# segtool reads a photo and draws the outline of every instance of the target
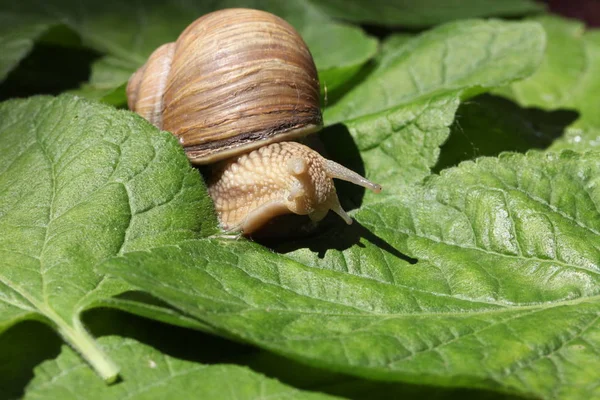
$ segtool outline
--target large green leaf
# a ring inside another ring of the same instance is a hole
[[[115,378],[116,368],[102,353],[80,322],[79,316],[82,311],[130,288],[123,282],[95,272],[94,267],[99,261],[114,255],[182,241],[215,231],[216,224],[211,205],[198,173],[191,168],[177,141],[167,132],[160,133],[144,120],[128,112],[118,112],[106,106],[96,105],[66,95],[55,99],[44,97],[0,103],[0,251],[0,331],[24,319],[40,319],[50,324],[96,368],[105,379]],[[151,312],[170,320],[169,311],[160,315],[160,308],[152,306]],[[189,218],[193,214],[203,218]],[[128,308],[125,300],[122,306]]]
[[[527,77],[535,71],[542,60],[545,41],[544,31],[539,24],[530,22],[515,22],[470,20],[446,24],[425,33],[409,41],[403,40],[396,46],[387,46],[388,55],[382,56],[378,66],[361,84],[356,86],[344,97],[328,108],[326,115],[328,124],[343,121],[348,121],[389,110],[400,105],[409,104],[417,100],[430,98],[434,94],[454,93],[469,88],[478,87],[489,88],[508,83],[514,80]]]
[[[436,0],[404,0],[400,1],[378,0],[358,0],[353,1],[335,0],[310,0],[317,6],[332,16],[354,22],[379,25],[400,26],[415,28],[419,28],[438,24],[454,20],[479,17],[502,16],[517,16],[542,11],[543,5],[530,0],[446,0],[442,1]]]
[[[334,399],[334,397],[322,394],[302,391],[287,386],[275,380],[267,378],[246,368],[232,365],[204,365],[171,357],[133,340],[112,336],[98,339],[104,350],[123,367],[121,375],[123,381],[111,386],[104,385],[74,351],[65,345],[60,355],[56,360],[48,361],[36,368],[36,376],[29,385],[24,399],[78,399],[109,400],[130,399],[134,400],[149,399],[249,399],[266,398],[289,399]]]
[[[521,104],[527,106],[536,106],[551,109],[557,108],[564,104],[573,97],[572,93],[578,90],[578,81],[585,77],[586,57],[582,37],[584,33],[584,27],[583,23],[552,16],[545,16],[534,20],[543,25],[548,38],[548,44],[543,61],[538,71],[528,79],[515,83],[508,88],[507,92]]]
[[[128,254],[108,261],[102,268],[120,276],[220,330],[269,349],[314,365],[371,378],[448,386],[484,387],[544,397],[581,399],[600,397],[597,379],[600,345],[600,239],[599,188],[600,164],[598,155],[566,152],[559,155],[535,153],[526,155],[506,154],[498,159],[484,158],[461,165],[427,181],[424,187],[363,206],[356,218],[366,231],[352,251],[341,253],[329,265],[315,256],[288,260],[249,242],[218,239],[191,241],[184,245]]]
[[[410,39],[405,36],[393,37],[386,43],[374,69],[363,81],[325,110],[324,118],[328,125],[342,121],[353,137],[365,163],[369,178],[383,184],[385,194],[403,191],[403,186],[422,180],[436,162],[441,144],[446,140],[460,99],[527,76],[534,72],[542,59],[545,40],[543,29],[537,23],[472,20],[447,24]]]
[[[0,5],[0,17],[12,18],[31,30],[43,21],[52,21],[65,24],[80,35],[85,45],[109,56],[109,61],[98,65],[90,83],[94,86],[101,86],[100,90],[106,90],[109,83],[113,89],[123,84],[131,73],[143,64],[152,51],[162,44],[176,39],[184,28],[195,19],[208,12],[227,7],[248,7],[267,10],[284,18],[294,25],[306,41],[315,59],[323,84],[332,89],[338,86],[353,75],[361,65],[375,55],[378,41],[367,36],[357,27],[336,22],[308,1],[248,0],[235,0],[176,2],[165,0],[156,0],[140,2],[107,1],[41,0],[25,0],[17,2],[7,1]],[[29,51],[32,43],[29,39],[28,47],[19,45],[20,58],[0,59],[0,71],[10,70],[23,55]],[[119,71],[115,71],[114,66],[118,66]],[[92,92],[88,86],[86,93]]]
[[[568,148],[584,151],[600,145],[600,100],[598,94],[600,90],[600,30],[591,30],[586,32],[583,23],[552,16],[536,18],[543,26],[548,36],[548,46],[545,57],[539,70],[532,76],[520,82],[515,83],[506,88],[499,89],[498,93],[508,96],[524,106],[551,109],[565,108],[574,109],[580,113],[580,118],[567,132],[564,138],[554,144],[553,150]]]

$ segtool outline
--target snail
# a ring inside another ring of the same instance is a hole
[[[282,19],[267,12],[249,9],[225,9],[202,16],[185,29],[176,41],[162,45],[153,52],[145,64],[132,75],[127,86],[128,107],[156,126],[176,135],[192,164],[214,164],[212,175],[208,180],[208,189],[223,229],[250,234],[274,217],[286,213],[306,214],[314,221],[320,221],[331,209],[349,224],[353,221],[341,207],[332,178],[342,179],[378,192],[381,187],[302,144],[292,141],[323,128],[320,104],[320,88],[315,64],[306,44],[292,26]]]

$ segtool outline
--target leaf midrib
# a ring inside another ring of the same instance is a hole
[[[333,317],[348,317],[375,318],[384,317],[388,319],[409,318],[421,317],[428,318],[434,316],[440,317],[453,316],[467,316],[476,315],[508,313],[519,311],[542,311],[565,306],[573,306],[582,303],[588,303],[593,304],[600,303],[600,295],[594,295],[570,300],[562,300],[554,302],[515,306],[507,305],[503,307],[492,308],[483,310],[477,310],[441,312],[392,313],[363,313],[353,314],[322,312],[316,312],[308,310],[291,310],[275,308],[270,306],[266,309],[258,308],[228,312],[218,312],[213,314],[220,315],[233,315],[245,313],[260,312],[272,313],[274,311],[284,313],[315,315]],[[322,299],[314,298],[299,293],[295,293],[301,296],[317,300]],[[469,299],[463,298],[456,298],[460,300],[469,301]]]
[[[2,275],[0,275],[0,282],[1,282],[12,290],[17,293],[30,303],[34,308],[34,310],[30,310],[21,306],[18,307],[25,311],[34,311],[44,316],[54,323],[58,326],[63,328],[72,329],[71,325],[64,319],[53,309],[46,302],[40,302],[29,294],[29,292],[22,289],[14,282]],[[4,301],[4,299],[0,299],[0,301]]]
[[[497,307],[479,310],[440,312],[390,313],[369,313],[363,312],[351,313],[316,312],[308,310],[297,310],[281,309],[268,305],[268,313],[275,311],[283,313],[320,315],[346,317],[353,317],[376,318],[381,317],[396,318],[405,317],[454,316],[477,315],[525,310],[548,309],[564,306],[576,305],[580,303],[593,303],[600,302],[600,294],[572,299],[525,305],[498,304],[488,303]],[[163,281],[159,281],[139,274],[133,270],[129,270],[126,276],[138,278],[142,281],[151,282],[156,285],[178,292],[191,297],[195,297],[198,295],[184,292],[181,287],[172,286]],[[240,299],[248,308],[236,311],[207,313],[218,315],[234,315],[243,313],[266,312],[266,307],[259,307],[251,304],[244,300]],[[263,280],[248,273],[248,271],[242,270],[251,278],[259,281],[264,284],[289,291],[296,295],[319,301],[332,302],[297,292],[290,288],[271,282]],[[454,296],[425,292],[423,292],[435,296],[441,296],[471,303],[478,303],[476,300]],[[224,300],[212,297],[205,297],[212,302],[227,304]],[[351,275],[359,279],[372,280],[368,277]],[[394,284],[376,281],[381,284],[398,287]],[[169,303],[182,303],[162,297]],[[347,306],[342,303],[332,303],[336,305]],[[337,271],[330,271],[338,274],[347,275]],[[242,269],[234,265],[229,265],[233,268]],[[227,294],[232,295],[227,290],[223,289]],[[191,304],[184,300],[184,304]],[[300,264],[308,268],[313,268],[304,265]],[[132,251],[131,255],[137,253]]]

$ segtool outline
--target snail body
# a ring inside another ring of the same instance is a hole
[[[381,189],[352,171],[323,157],[312,149],[295,142],[287,142],[321,129],[320,90],[316,67],[307,46],[292,26],[278,17],[266,12],[247,9],[226,9],[202,16],[185,29],[176,41],[160,46],[130,79],[127,87],[128,107],[159,128],[176,135],[193,164],[216,164],[207,185],[223,228],[250,234],[273,216],[291,212],[308,216],[315,221],[322,219],[330,208],[350,223],[350,219],[339,204],[332,178],[345,179],[376,191]]]

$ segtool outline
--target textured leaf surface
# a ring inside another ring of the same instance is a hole
[[[539,70],[529,78],[497,91],[525,106],[552,109],[564,108],[573,109],[580,113],[580,119],[567,130],[564,138],[553,145],[554,150],[569,148],[583,151],[600,146],[600,95],[600,29],[586,31],[582,23],[557,17],[546,16],[535,20],[542,24],[548,36],[548,46],[545,57]]]
[[[478,21],[474,20],[446,24],[425,33],[409,41],[401,42],[398,47],[388,46],[389,55],[384,56],[375,70],[362,84],[356,86],[345,96],[335,104],[329,107],[326,114],[328,123],[353,120],[360,117],[377,113],[439,93],[451,93],[475,86],[490,87],[497,86],[528,76],[536,70],[542,58],[545,41],[544,31],[537,23],[528,22]]]
[[[126,2],[114,0],[101,2],[65,0],[25,0],[17,2],[5,2],[0,5],[0,17],[4,15],[24,20],[23,24],[27,27],[27,21],[43,19],[64,23],[80,35],[86,45],[109,56],[110,63],[102,63],[97,71],[106,74],[114,73],[116,64],[121,71],[108,79],[92,80],[91,85],[112,83],[112,89],[122,85],[131,73],[144,63],[151,52],[164,43],[175,40],[187,25],[202,15],[218,9],[230,7],[245,7],[261,9],[275,13],[294,25],[306,41],[314,57],[323,83],[332,89],[344,82],[363,64],[375,54],[378,41],[369,37],[356,27],[335,22],[326,14],[311,4],[308,0],[285,2],[274,0],[225,0],[209,2],[198,0],[187,2],[175,2],[164,0],[156,0],[140,2]],[[14,63],[7,67],[14,67]]]
[[[478,93],[529,76],[541,61],[546,39],[536,22],[466,21],[448,24],[418,36],[400,35],[387,39],[374,63],[360,69],[375,52],[376,42],[357,28],[332,21],[330,15],[343,18],[338,0],[175,2],[22,1],[0,3],[0,26],[0,59],[0,70],[10,71],[52,24],[63,23],[82,37],[85,45],[106,55],[93,64],[90,82],[77,93],[118,104],[124,99],[122,83],[156,45],[175,38],[185,25],[200,14],[218,7],[243,5],[271,10],[293,23],[309,43],[330,96],[324,145],[344,145],[335,158],[385,185],[385,195],[357,199],[354,225],[328,224],[316,237],[278,245],[279,255],[251,242],[214,237],[215,223],[205,191],[174,140],[134,116],[66,97],[12,102],[0,105],[0,332],[27,319],[38,319],[53,327],[107,378],[114,359],[122,369],[122,383],[105,387],[74,351],[66,347],[61,357],[40,367],[27,395],[45,398],[113,398],[154,396],[219,398],[240,397],[320,396],[295,391],[243,369],[225,366],[213,367],[173,359],[138,343],[113,337],[96,343],[80,321],[81,312],[92,307],[113,307],[161,321],[233,337],[318,368],[357,375],[330,392],[366,397],[425,396],[421,384],[439,388],[441,397],[452,396],[453,387],[481,388],[543,398],[600,398],[597,376],[600,341],[599,269],[598,154],[507,155],[462,164],[420,184],[434,166],[436,171],[477,155],[546,146],[574,118],[572,112],[522,109],[507,101],[489,96],[458,105]],[[568,132],[567,139],[589,148],[586,136],[597,125],[596,62],[600,47],[595,32],[584,33],[580,25],[545,17],[540,21],[552,40],[538,78],[503,90],[522,104],[552,109],[576,107],[583,117]],[[348,20],[375,18],[387,24],[399,15],[387,7],[384,15],[362,12],[357,2],[343,4]],[[39,359],[29,348],[24,363],[6,375],[22,384],[24,372]],[[485,16],[524,2],[513,1],[488,3]],[[446,143],[447,158],[437,159],[448,132],[463,134],[463,141]],[[423,10],[431,16],[444,9],[445,18],[454,19],[448,4]],[[174,338],[151,330],[156,343]],[[129,281],[104,275],[107,270]],[[98,272],[94,267],[112,257]],[[279,368],[290,366],[283,357]]]
[[[107,386],[97,379],[94,373],[71,348],[64,346],[60,355],[56,360],[48,361],[36,368],[36,376],[27,388],[24,399],[89,399],[93,400],[146,399],[259,399],[275,398],[280,399],[332,399],[336,397],[301,391],[290,387],[256,373],[246,368],[232,365],[217,365],[209,366],[173,358],[134,340],[112,336],[98,339],[104,350],[123,367],[122,374],[122,381],[114,385]]]
[[[369,178],[384,185],[384,192],[389,194],[404,190],[402,186],[423,180],[437,160],[440,146],[446,139],[461,97],[522,78],[534,72],[542,58],[545,40],[544,32],[537,23],[489,21],[461,21],[436,28],[412,39],[403,36],[391,38],[385,45],[373,72],[344,96],[325,110],[324,118],[327,124],[343,122],[353,137],[365,163]]]
[[[600,216],[598,212],[600,164],[597,154],[579,155],[569,152],[561,154],[504,155],[498,159],[485,158],[446,171],[442,176],[428,180],[424,188],[366,205],[355,217],[376,240],[360,237],[361,249],[338,254],[329,264],[308,253],[288,261],[249,242],[222,240],[203,240],[146,252],[131,253],[110,261],[102,267],[153,293],[203,321],[253,343],[315,365],[373,378],[453,386],[489,387],[498,390],[512,390],[543,397],[574,398],[594,398],[600,395],[596,372],[600,366],[600,304],[598,300],[600,268]]]
[[[417,28],[434,25],[454,20],[480,17],[503,16],[517,16],[542,11],[543,6],[533,1],[527,0],[505,0],[501,1],[489,0],[405,0],[401,1],[375,0],[346,1],[342,0],[310,0],[316,5],[334,17],[354,22],[380,25],[401,26]]]
[[[129,251],[178,242],[212,232],[216,229],[210,203],[197,172],[192,170],[176,140],[166,132],[161,133],[137,116],[65,96],[54,99],[44,97],[1,103],[0,111],[0,233],[0,331],[26,318],[41,319],[55,327],[61,335],[105,375],[114,370],[102,355],[81,324],[79,314],[88,307],[106,298],[130,289],[124,282],[96,273],[93,266],[104,258]],[[203,218],[190,218],[190,215],[203,215]]]

